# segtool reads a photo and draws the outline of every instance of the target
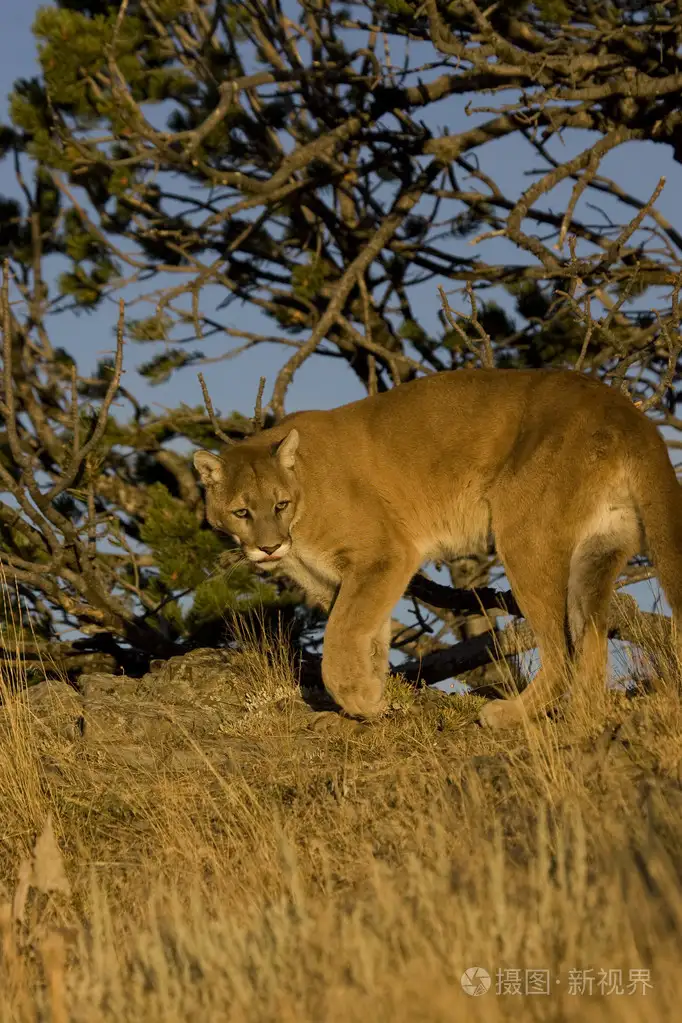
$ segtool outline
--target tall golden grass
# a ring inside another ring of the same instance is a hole
[[[682,755],[682,713],[674,679],[646,698],[579,690],[565,716],[492,738],[473,723],[479,702],[473,697],[399,698],[389,719],[367,726],[315,716],[302,701],[282,647],[267,650],[256,634],[234,664],[246,712],[222,732],[219,758],[178,727],[178,740],[192,756],[175,761],[151,743],[138,760],[115,761],[39,716],[19,677],[2,676],[0,731],[0,1019],[19,1022],[226,1021],[230,1023],[483,1020],[670,1021],[679,1019],[682,916],[682,795],[678,776]],[[479,997],[465,993],[461,975],[474,966],[487,970],[491,988]]]

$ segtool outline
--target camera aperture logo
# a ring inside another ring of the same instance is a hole
[[[462,975],[460,983],[464,992],[471,996],[477,996],[485,994],[490,989],[491,983],[491,977],[487,970],[481,967],[469,967]]]

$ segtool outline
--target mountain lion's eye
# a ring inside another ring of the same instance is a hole
[[[285,509],[290,504],[290,500],[282,500],[275,505],[275,511],[279,513]]]
[[[232,513],[235,516],[239,518],[247,518],[249,515],[249,511],[245,508],[238,508],[240,509],[233,510]]]

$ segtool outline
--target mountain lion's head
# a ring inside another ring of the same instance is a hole
[[[282,559],[291,549],[290,527],[295,516],[299,497],[299,490],[293,470],[299,439],[298,431],[293,428],[281,442],[268,448],[238,445],[219,456],[204,450],[194,453],[194,464],[206,489],[206,512],[208,521],[213,528],[230,534],[240,544],[249,561],[261,564],[273,564]]]

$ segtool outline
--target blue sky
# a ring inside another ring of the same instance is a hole
[[[615,179],[624,189],[641,199],[648,199],[661,175],[667,176],[667,184],[656,207],[682,229],[682,213],[679,202],[682,180],[682,168],[673,162],[670,146],[630,143],[607,155],[600,172]],[[285,356],[272,345],[267,349],[260,347],[232,362],[213,364],[205,370],[215,404],[224,412],[234,409],[250,414],[260,374],[268,376],[268,391]],[[287,411],[312,407],[331,407],[364,395],[351,372],[342,362],[319,357],[310,359],[298,373],[287,397]],[[116,313],[114,302],[90,314],[54,316],[49,324],[51,339],[74,353],[83,372],[92,369],[104,352],[111,351]],[[7,96],[15,79],[34,74],[36,50],[30,27],[40,4],[33,0],[12,3],[12,16],[4,19],[0,40],[0,117],[6,118]],[[153,407],[174,406],[181,402],[200,404],[201,396],[195,369],[182,371],[161,387],[151,387],[135,373],[135,367],[159,351],[158,347],[128,344],[126,351],[126,385],[137,397]],[[482,169],[490,171],[509,195],[518,195],[531,181],[523,172],[538,165],[522,139],[495,140],[479,152]],[[464,109],[467,98],[449,98],[437,113],[439,123],[447,122],[451,133],[469,128],[490,115],[467,116]],[[552,144],[554,154],[564,160],[589,144],[588,134],[573,132]],[[423,286],[422,321],[425,327],[436,326],[437,286],[440,281]],[[233,306],[230,311],[233,324],[257,332],[264,324],[251,309]],[[520,260],[518,252],[505,240],[488,241],[484,258]],[[16,185],[10,164],[0,162],[0,193],[16,194]],[[571,187],[567,183],[544,200],[544,207],[563,210]],[[636,589],[642,605],[651,606],[653,590],[646,584]],[[577,208],[584,220],[594,222],[598,215],[587,207],[588,195]],[[206,355],[219,355],[221,340],[202,346]],[[461,240],[462,255],[472,254],[467,240]],[[599,204],[610,213],[615,208],[606,201]]]

